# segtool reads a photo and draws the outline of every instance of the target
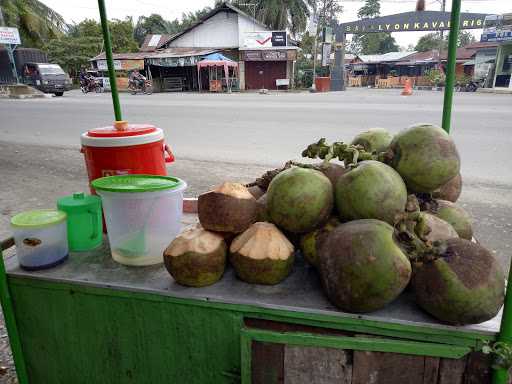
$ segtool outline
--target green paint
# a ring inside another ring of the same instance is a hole
[[[3,256],[0,248],[0,301],[2,308],[4,319],[8,334],[19,384],[28,384],[28,378],[22,346],[17,324],[16,321],[15,310],[7,278]]]
[[[241,332],[241,384],[251,384],[251,374],[252,366],[251,368],[252,358],[252,353],[251,349],[252,345],[252,341],[251,336],[249,332]]]
[[[104,0],[98,0],[98,4],[102,29],[106,58],[108,69],[112,99],[115,116],[116,121],[122,121],[122,116],[117,87],[115,71],[113,61],[111,39],[108,24],[108,20],[105,7]]]
[[[451,14],[449,38],[448,53],[448,60],[446,68],[446,80],[444,96],[442,123],[443,129],[448,133],[450,132],[451,124],[451,116],[453,100],[453,95],[455,79],[456,59],[456,53],[458,36],[460,19],[461,0],[452,0]]]

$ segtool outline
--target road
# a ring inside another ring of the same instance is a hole
[[[195,195],[224,180],[250,180],[270,166],[276,166],[290,159],[297,159],[305,146],[321,137],[347,141],[363,129],[380,126],[394,132],[417,122],[441,123],[442,93],[423,91],[408,97],[399,96],[400,90],[351,89],[346,92],[324,94],[290,93],[199,94],[185,93],[142,95],[121,94],[124,118],[133,123],[152,123],[164,129],[167,141],[173,148],[178,160],[168,171],[189,181],[188,195]],[[0,192],[0,202],[3,209],[0,224],[0,234],[8,234],[8,216],[21,209],[50,204],[58,195],[86,188],[86,178],[81,157],[78,151],[80,134],[90,128],[111,124],[113,117],[110,94],[83,94],[73,91],[60,98],[0,101],[0,166],[4,182]],[[455,95],[452,133],[461,155],[464,190],[460,203],[474,215],[476,234],[482,242],[497,252],[505,266],[509,256],[512,209],[512,174],[509,170],[512,144],[512,98],[508,95],[461,93]]]

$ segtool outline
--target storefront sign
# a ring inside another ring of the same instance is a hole
[[[20,45],[21,43],[20,36],[17,28],[4,27],[0,27],[0,44],[5,44]]]
[[[243,61],[287,61],[288,59],[287,51],[283,50],[263,50],[259,51],[244,51]]]
[[[358,21],[346,23],[340,25],[341,31],[347,34],[386,32],[413,31],[433,31],[446,30],[450,29],[450,12],[428,11],[420,12],[409,12],[381,17],[364,19]],[[461,13],[460,18],[460,29],[479,29],[483,27],[486,14],[472,13]]]
[[[115,70],[123,70],[127,71],[137,69],[144,69],[144,59],[137,59],[133,60],[113,60]],[[106,71],[108,69],[106,60],[98,60],[97,62],[98,70]]]
[[[287,44],[286,31],[260,31],[256,32],[245,32],[244,39],[244,47],[253,48],[258,48],[278,46],[286,46]]]
[[[481,37],[481,42],[497,42],[508,41],[512,40],[512,14],[506,14],[502,15],[489,15],[485,18],[484,27]]]

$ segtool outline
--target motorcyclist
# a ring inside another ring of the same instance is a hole
[[[84,86],[88,86],[88,81],[87,74],[84,69],[85,68],[81,68],[80,70],[79,77],[80,84]]]
[[[130,75],[130,80],[136,87],[141,89],[144,87],[144,83],[146,79],[139,71],[133,70]]]

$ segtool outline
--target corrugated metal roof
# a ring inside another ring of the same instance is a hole
[[[407,51],[409,52],[389,52],[384,54],[372,55],[359,55],[359,57],[363,63],[372,63],[391,62],[398,61],[407,56],[409,56],[415,52]]]
[[[136,52],[134,53],[114,53],[113,55],[113,59],[116,60],[139,60],[147,57],[152,53],[144,52]],[[105,54],[104,52],[90,59],[90,61],[102,60],[106,60]]]
[[[219,51],[220,49],[191,48],[181,48],[175,47],[177,48],[168,48],[151,53],[149,57],[154,58],[168,58],[166,57],[173,58],[195,56],[201,56],[210,54]]]
[[[139,50],[141,52],[149,52],[154,51],[160,48],[170,41],[175,35],[165,34],[155,35],[157,34],[149,34],[147,35],[146,35],[143,43]],[[155,42],[155,38],[158,38],[158,41]]]

